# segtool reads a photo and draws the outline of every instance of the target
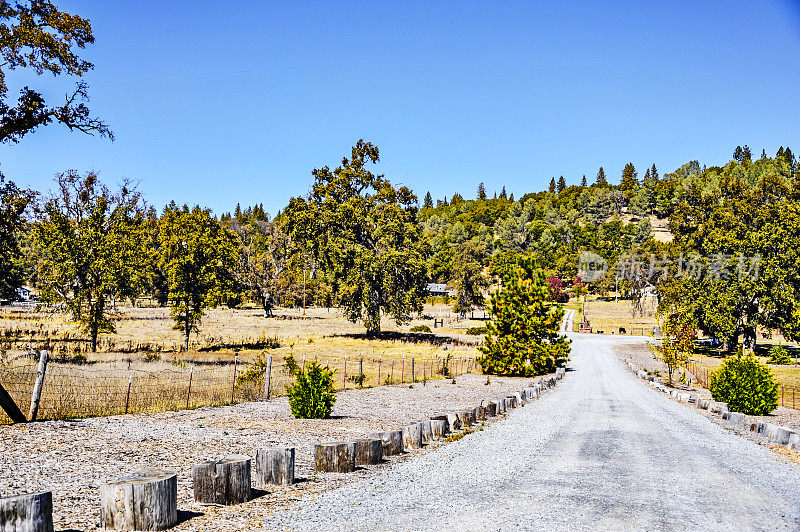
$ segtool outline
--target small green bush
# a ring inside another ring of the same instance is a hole
[[[466,329],[465,333],[468,335],[484,335],[487,333],[487,329],[484,325],[479,327],[470,327]]]
[[[768,367],[760,363],[758,359],[750,353],[745,355],[740,351],[735,355],[727,358],[721,367],[710,376],[709,387],[714,400],[727,403],[730,410],[751,415],[766,415],[772,412],[778,405],[778,388]]]
[[[419,326],[415,326],[410,329],[411,332],[419,332],[430,333],[432,332],[430,328],[428,326],[424,325],[417,325]]]
[[[294,384],[285,386],[291,411],[294,417],[305,419],[319,419],[328,417],[336,400],[333,377],[334,372],[327,367],[320,366],[315,360],[307,364],[305,369],[300,368],[292,356],[288,356],[284,358],[287,372],[295,377]]]
[[[787,351],[782,345],[778,344],[771,347],[769,351],[769,355],[768,364],[781,365],[787,365],[793,363]]]
[[[254,362],[248,366],[248,368],[237,377],[237,384],[255,383],[261,380],[264,376],[268,368],[268,362],[263,352],[259,354]]]

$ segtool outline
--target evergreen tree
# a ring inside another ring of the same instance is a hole
[[[637,177],[637,173],[633,164],[629,162],[625,166],[622,173],[622,177],[620,185],[620,189],[628,199],[632,198],[638,191],[640,186]]]
[[[34,196],[33,192],[20,189],[12,182],[6,182],[0,173],[0,298],[12,300],[17,298],[16,289],[22,285],[23,281],[24,268],[18,235],[24,224],[23,213]]]
[[[762,148],[761,160],[763,160],[767,158],[767,155],[765,149]]]
[[[556,192],[556,182],[554,177],[552,177],[549,185],[549,189],[548,189],[550,194],[555,194]]]
[[[557,191],[559,194],[565,190],[566,188],[566,183],[565,179],[562,174],[558,180],[557,187]]]
[[[585,175],[583,175],[582,178],[580,186],[583,188],[586,188],[587,186],[587,180]]]
[[[601,166],[598,171],[596,178],[596,185],[606,188],[609,186],[603,167]]]
[[[492,319],[487,325],[486,343],[478,349],[484,354],[476,360],[487,374],[530,376],[553,372],[555,368],[568,360],[570,349],[568,340],[558,332],[564,311],[559,304],[550,301],[550,287],[543,272],[534,268],[533,258],[521,258],[517,267],[504,278],[502,289],[492,295],[490,307]]]
[[[454,195],[453,195],[450,203],[451,205],[455,205],[464,201],[463,197],[458,193],[454,193]]]
[[[481,182],[478,187],[477,192],[477,199],[480,200],[486,200],[487,198],[485,187],[483,182]]]
[[[513,202],[514,200],[514,195],[512,192],[509,196],[509,201]]]
[[[428,191],[424,199],[423,208],[432,208],[433,206],[432,197],[429,191]]]
[[[502,199],[507,199],[507,195],[505,186],[503,186],[499,197]]]
[[[650,172],[651,178],[652,178],[654,182],[658,182],[659,178],[659,175],[655,164],[654,163],[651,167]]]

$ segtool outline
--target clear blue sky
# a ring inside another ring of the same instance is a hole
[[[573,185],[585,174],[591,182],[601,164],[615,183],[628,160],[641,170],[655,162],[662,174],[693,158],[710,165],[727,162],[736,144],[749,144],[755,155],[787,144],[800,154],[800,8],[793,2],[418,2],[124,2],[59,0],[57,5],[91,19],[97,42],[84,53],[96,66],[88,78],[93,110],[110,124],[118,139],[112,143],[51,126],[32,134],[17,145],[0,146],[3,173],[17,183],[47,191],[56,171],[96,169],[107,182],[135,179],[148,200],[159,208],[169,201],[209,206],[218,213],[261,201],[271,214],[310,188],[312,167],[337,164],[359,137],[376,143],[381,149],[381,170],[391,179],[438,198],[458,192],[471,198],[482,180],[490,194],[504,185],[517,196],[544,188],[552,177],[562,175]],[[47,95],[60,98],[72,81],[17,74],[10,78],[12,94],[23,84],[44,88]]]

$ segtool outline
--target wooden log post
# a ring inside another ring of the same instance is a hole
[[[403,439],[403,435],[402,430],[396,430],[392,431],[386,431],[374,434],[372,437],[382,439],[382,451],[384,456],[390,456],[399,455],[404,452]]]
[[[100,486],[101,512],[101,526],[109,529],[120,530],[164,530],[174,527],[177,523],[177,475],[171,471],[153,468],[147,468]]]
[[[437,421],[437,420],[446,422],[445,423],[446,433],[450,433],[450,423],[448,417],[448,415],[434,415],[436,416],[431,416],[430,420],[433,422],[433,421]]]
[[[506,399],[506,405],[508,409],[512,409],[517,407],[518,405],[517,406],[516,396],[511,395],[513,396],[508,396]]]
[[[495,417],[497,414],[497,404],[494,402],[488,402],[485,407],[485,411],[484,414],[485,418],[490,417]]]
[[[31,421],[35,421],[38,413],[44,382],[49,353],[46,349],[40,352],[37,372],[37,376],[32,394],[28,419]]]
[[[272,355],[268,355],[267,368],[265,382],[265,397],[268,401],[270,397],[271,372],[272,368]]]
[[[422,444],[422,428],[420,423],[413,423],[402,428],[403,445],[405,450],[416,449],[421,448]]]
[[[447,420],[437,419],[431,419],[430,421],[432,432],[433,439],[440,440],[446,437],[448,433],[448,425]]]
[[[14,423],[23,423],[27,421],[24,415],[18,407],[9,393],[3,387],[0,383],[0,406],[4,410]]]
[[[498,398],[497,403],[497,413],[500,414],[505,413],[507,410],[507,406],[506,399],[504,398]]]
[[[381,438],[364,438],[355,441],[355,465],[376,465],[382,463],[383,453],[383,442]]]
[[[420,421],[421,431],[421,440],[423,444],[428,444],[432,442],[434,438],[433,437],[432,427],[430,419]]]
[[[0,498],[0,530],[4,531],[27,532],[53,532],[52,505],[52,492],[40,492]]]
[[[207,461],[193,466],[193,476],[194,498],[196,502],[207,504],[232,505],[248,501],[251,496],[251,461],[248,457],[240,456],[233,456],[219,460]]]
[[[446,415],[450,431],[453,432],[461,430],[462,426],[461,423],[461,419],[457,413],[450,413]]]
[[[270,484],[286,485],[290,485],[294,483],[295,448],[267,448],[257,450],[255,460],[255,485],[258,487],[264,487]]]
[[[485,407],[482,405],[478,405],[475,409],[475,417],[476,421],[484,421],[486,417],[485,412]]]
[[[347,473],[355,470],[355,442],[331,442],[316,444],[313,446],[314,452],[314,467],[316,472],[332,472]]]

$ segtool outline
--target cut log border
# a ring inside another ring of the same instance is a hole
[[[243,456],[233,456],[218,460],[207,461],[193,466],[193,479],[194,501],[206,504],[231,505],[238,504],[248,501],[251,497],[251,461],[249,457]]]
[[[52,505],[52,493],[48,491],[0,498],[0,530],[7,531],[32,532],[53,532]]]
[[[295,448],[265,448],[256,450],[254,470],[255,470],[255,485],[258,487],[265,487],[270,484],[285,485],[290,485],[294,483],[295,455]]]
[[[164,530],[174,527],[177,523],[177,475],[171,471],[152,468],[146,468],[137,472],[100,486],[101,510],[100,508],[101,527],[119,530]]]

